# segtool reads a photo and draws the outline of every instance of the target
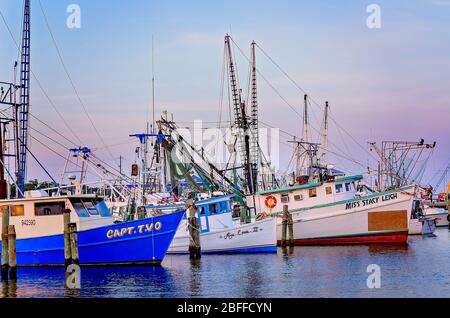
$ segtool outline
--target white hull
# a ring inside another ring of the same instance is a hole
[[[200,233],[201,253],[234,253],[257,252],[272,252],[276,251],[276,219],[269,218],[264,220],[242,225],[231,226],[227,228],[212,230],[210,232]],[[189,247],[189,235],[187,221],[183,220],[167,253],[177,254],[175,253],[188,253]]]
[[[436,218],[427,217],[420,220],[418,219],[413,219],[410,221],[409,234],[410,235],[433,235],[436,230]]]
[[[424,215],[427,217],[436,219],[436,223],[437,227],[448,227],[449,225],[448,218],[449,214],[448,214],[447,210],[440,208],[425,208],[424,211]]]
[[[393,191],[356,199],[327,204],[294,210],[290,210],[294,223],[294,239],[296,245],[344,244],[373,243],[403,243],[407,241],[409,221],[410,219],[414,188],[410,187],[399,191]],[[277,225],[277,239],[281,241],[282,224],[280,218]]]

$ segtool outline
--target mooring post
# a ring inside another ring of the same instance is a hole
[[[189,213],[188,224],[189,228],[190,240],[189,247],[190,259],[200,259],[201,257],[200,233],[199,224],[197,216],[197,207],[193,204],[189,206]]]
[[[70,242],[71,258],[72,264],[80,265],[79,259],[78,242],[78,238],[77,227],[76,223],[70,223],[69,226]]]
[[[9,256],[9,276],[10,280],[14,281],[17,280],[17,270],[16,265],[17,267],[16,248],[16,235],[15,226],[13,225],[9,225],[8,230],[8,234]]]
[[[288,205],[284,205],[283,207],[282,224],[282,234],[281,245],[282,247],[286,247],[287,245],[287,234],[288,224],[289,218]]]
[[[67,268],[71,263],[71,252],[70,235],[69,228],[70,220],[70,216],[71,210],[69,209],[65,209],[64,211],[63,209],[64,235],[64,250],[65,266],[66,270]]]
[[[288,211],[288,234],[289,246],[292,247],[294,246],[294,230],[293,226],[294,224],[292,215]]]
[[[9,221],[10,211],[10,207],[8,206],[9,207],[4,207],[1,209],[2,217],[2,235],[1,233],[2,241],[2,255],[1,272],[1,276],[2,280],[8,280],[9,263],[9,259],[8,234]]]

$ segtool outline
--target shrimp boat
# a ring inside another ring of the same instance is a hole
[[[27,173],[27,157],[29,152],[50,177],[48,172],[31,151],[28,143],[29,137],[31,60],[30,48],[31,38],[31,0],[24,0],[21,57],[20,63],[14,63],[14,82],[0,82],[1,93],[0,104],[8,106],[8,111],[3,111],[0,120],[0,207],[2,228],[7,226],[3,222],[9,220],[9,224],[15,226],[16,236],[16,254],[18,266],[54,266],[65,265],[64,248],[64,215],[69,213],[71,222],[77,224],[79,259],[80,265],[139,264],[159,265],[164,258],[183,216],[183,212],[179,212],[130,222],[117,223],[107,207],[103,198],[95,195],[62,195],[61,190],[63,185],[58,183],[52,178],[59,191],[54,197],[43,191],[24,191]],[[85,159],[92,155],[89,148],[70,149],[70,151]],[[16,190],[15,198],[11,198],[8,189],[13,182]],[[20,64],[20,84],[16,81],[17,68]],[[5,157],[14,157],[14,165],[10,165]],[[7,131],[14,131],[14,138],[6,134]],[[4,153],[5,149],[14,150],[14,154]],[[11,124],[15,129],[7,129],[6,126]],[[5,179],[6,171],[10,180]],[[97,168],[103,166],[97,163]],[[87,169],[84,164],[82,169]]]
[[[197,215],[199,222],[201,249],[203,254],[228,254],[251,253],[276,253],[277,249],[276,230],[276,220],[272,218],[268,218],[246,224],[242,224],[233,222],[233,199],[235,195],[231,194],[227,195],[213,196],[196,201]],[[188,224],[186,216],[182,220],[168,251],[169,254],[183,254],[188,253],[190,240]],[[151,206],[146,208],[156,214],[177,209],[187,211],[184,204]]]
[[[303,154],[306,158],[305,162],[309,162],[306,169],[298,168],[294,175],[295,185],[284,188],[262,191],[253,196],[247,197],[248,205],[254,202],[254,208],[258,213],[281,214],[283,210],[283,205],[287,207],[293,218],[295,245],[305,245],[379,243],[407,243],[414,198],[417,192],[417,185],[405,178],[405,174],[399,174],[399,171],[407,171],[403,162],[397,162],[387,158],[404,158],[415,149],[421,150],[434,148],[436,144],[425,144],[422,139],[420,142],[383,142],[383,150],[379,152],[374,142],[372,146],[380,153],[381,161],[378,175],[377,190],[373,189],[364,182],[362,175],[349,176],[343,175],[332,175],[333,166],[320,164],[318,156],[318,144],[303,142],[298,142],[297,151],[298,158]],[[279,241],[281,236],[281,222],[279,222],[277,233]]]
[[[247,199],[248,203],[256,202],[256,212],[277,215],[283,213],[283,206],[287,204],[294,223],[294,244],[299,245],[325,245],[348,244],[385,243],[406,243],[408,236],[408,229],[414,192],[414,185],[406,186],[396,190],[382,192],[365,195],[357,191],[358,183],[363,176],[350,176],[331,180],[260,192],[253,197]],[[281,241],[281,220],[277,226],[277,239]]]
[[[182,218],[184,213],[178,212],[130,222],[117,223],[102,198],[94,195],[64,196],[50,197],[43,195],[39,197],[35,194],[21,199],[1,200],[0,205],[3,213],[10,211],[10,224],[15,226],[17,237],[17,266],[63,266],[65,261],[64,256],[63,216],[65,208],[70,210],[71,221],[77,224],[79,244],[79,259],[81,265],[160,265],[164,258]]]

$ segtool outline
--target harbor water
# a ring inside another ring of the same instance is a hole
[[[203,255],[200,261],[192,262],[187,255],[167,256],[161,267],[111,267],[81,268],[81,291],[72,291],[64,288],[64,268],[18,268],[18,283],[3,283],[0,297],[79,297],[84,298],[107,297],[143,298],[176,297],[198,297],[243,298],[247,297],[268,298],[287,297],[292,298],[307,297],[450,297],[450,254],[448,250],[450,243],[450,231],[444,228],[437,231],[434,237],[410,236],[408,245],[372,245],[350,246],[296,247],[292,250],[279,249],[277,254],[245,255]],[[369,288],[367,282],[370,275],[367,271],[371,264],[378,265],[381,270],[381,288]]]

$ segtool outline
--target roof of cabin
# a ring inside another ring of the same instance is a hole
[[[301,185],[276,189],[261,191],[256,194],[260,195],[265,195],[283,192],[286,192],[298,190],[318,187],[323,184],[319,182],[315,182],[317,183],[312,183]],[[362,175],[357,175],[355,176],[350,176],[346,177],[338,178],[331,182],[338,183],[336,182],[352,181],[364,179]]]
[[[90,195],[72,195],[50,196],[34,197],[20,198],[16,198],[10,199],[0,200],[0,204],[5,204],[17,202],[39,201],[57,201],[69,199],[104,199],[102,196],[92,195],[88,194]]]

